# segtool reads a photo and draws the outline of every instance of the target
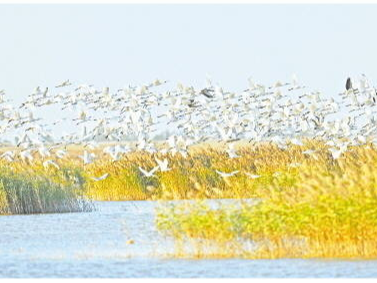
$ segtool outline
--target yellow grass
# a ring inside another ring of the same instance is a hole
[[[334,160],[326,145],[321,141],[307,140],[304,146],[291,145],[285,150],[268,143],[253,144],[243,143],[237,145],[238,158],[230,159],[224,150],[225,144],[207,144],[190,148],[188,157],[154,154],[139,151],[126,154],[121,160],[113,162],[98,149],[96,153],[98,158],[94,163],[85,165],[75,156],[82,154],[83,148],[69,149],[70,158],[57,161],[61,170],[52,167],[44,168],[40,159],[27,166],[21,162],[8,163],[3,160],[0,166],[19,173],[28,172],[48,178],[58,183],[75,182],[81,184],[85,195],[93,200],[162,200],[195,199],[200,203],[188,206],[179,204],[159,209],[156,222],[160,230],[174,237],[177,248],[174,256],[271,258],[290,257],[313,258],[317,257],[356,258],[377,258],[377,169],[377,151],[373,144],[353,146],[338,159]],[[226,206],[214,211],[199,201],[213,198],[258,199],[259,203],[252,205],[245,203],[240,207]],[[155,173],[156,177],[146,177],[138,170],[139,165],[148,171],[157,165],[155,157],[169,160],[170,171]],[[215,170],[226,172],[240,170],[235,176],[224,178],[217,174]],[[93,181],[91,177],[97,177],[109,172],[109,177],[102,181]],[[311,156],[302,153],[309,149],[317,151]],[[255,179],[248,177],[245,172],[261,176]]]
[[[250,193],[261,201],[255,205],[243,204],[241,208],[228,205],[214,211],[204,204],[180,204],[170,207],[160,208],[157,215],[157,225],[161,230],[175,238],[178,248],[175,256],[215,257],[280,258],[284,257],[317,258],[377,258],[377,244],[375,240],[377,235],[377,150],[371,145],[353,147],[337,160],[333,160],[322,143],[312,144],[313,148],[319,150],[314,158],[303,156],[300,149],[294,146],[285,151],[281,151],[273,147],[264,146],[255,152],[253,160],[242,160],[243,168],[254,165],[257,173],[265,177],[264,185],[250,185],[249,179],[242,188],[249,187]],[[239,187],[241,183],[236,177],[228,181]],[[301,163],[300,167],[288,169],[291,162]],[[281,172],[271,179],[271,172]],[[244,245],[252,240],[253,245]],[[186,246],[186,254],[181,248]],[[262,163],[256,162],[263,159]]]

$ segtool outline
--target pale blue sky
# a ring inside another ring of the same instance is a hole
[[[109,85],[115,89],[129,84],[148,82],[156,78],[167,79],[175,83],[180,81],[198,86],[204,85],[206,74],[210,74],[214,81],[222,84],[225,89],[240,90],[244,89],[250,76],[263,83],[271,83],[277,80],[289,80],[293,72],[310,87],[329,93],[337,93],[342,90],[347,76],[365,73],[373,83],[377,83],[377,36],[375,32],[377,25],[377,5],[371,5],[223,5],[101,5],[0,5],[0,89],[4,88],[10,96],[18,101],[30,93],[36,85],[52,87],[57,83],[68,78],[77,83],[92,83],[99,87]]]

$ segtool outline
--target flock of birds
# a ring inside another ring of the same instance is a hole
[[[231,159],[239,157],[233,143],[242,139],[253,143],[264,141],[273,142],[284,150],[289,144],[302,145],[302,138],[321,138],[327,141],[330,152],[335,160],[347,150],[348,146],[376,142],[377,125],[376,120],[377,91],[363,74],[356,80],[347,79],[344,91],[336,97],[326,98],[321,92],[310,90],[299,82],[294,74],[290,82],[278,81],[270,86],[259,84],[250,79],[248,88],[239,92],[226,91],[221,87],[208,79],[205,87],[199,89],[179,83],[174,89],[168,88],[169,82],[156,79],[151,83],[135,86],[131,85],[111,92],[109,86],[99,90],[92,85],[83,84],[75,86],[68,80],[56,85],[53,89],[37,87],[20,106],[12,105],[6,98],[5,91],[0,89],[0,135],[3,148],[8,148],[0,156],[0,158],[12,162],[18,161],[32,163],[39,154],[46,168],[52,166],[59,169],[59,160],[70,157],[66,146],[76,144],[84,147],[81,157],[84,165],[92,163],[98,156],[93,152],[103,143],[107,143],[102,152],[115,162],[130,151],[137,151],[188,156],[188,147],[207,141],[220,141],[226,143],[226,152]],[[153,177],[157,170],[166,171],[170,170],[167,159],[162,160],[155,158],[157,166],[149,171],[140,167],[140,172],[147,177]],[[68,116],[46,123],[46,119],[34,115],[45,113],[49,107],[54,107],[54,115],[69,114]],[[171,133],[158,147],[155,138],[161,131],[168,129]],[[63,123],[68,123],[72,132],[56,136],[56,129],[63,128]],[[238,171],[226,173],[216,170],[222,177],[234,176]],[[94,182],[106,179],[109,174],[93,178]],[[304,154],[313,155],[316,150],[305,150]],[[249,178],[257,178],[260,176],[248,173]],[[128,142],[131,136],[136,142],[132,143]]]

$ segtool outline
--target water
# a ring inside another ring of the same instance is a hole
[[[172,246],[168,239],[161,237],[154,228],[153,222],[155,202],[103,202],[95,204],[99,210],[89,213],[53,214],[38,215],[0,216],[0,277],[139,277],[377,277],[377,261],[309,260],[292,259],[270,260],[244,260],[240,259],[224,260],[178,260],[161,257],[164,253],[173,251]],[[134,244],[126,244],[130,239],[134,240]]]

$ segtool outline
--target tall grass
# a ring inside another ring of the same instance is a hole
[[[288,166],[288,160],[283,164],[268,156],[264,151],[269,150],[277,156],[282,155],[279,149],[272,145],[267,144],[262,147],[240,147],[239,152],[241,158],[229,159],[225,151],[218,147],[207,146],[191,149],[189,156],[185,158],[178,154],[174,156],[170,154],[165,155],[159,154],[151,154],[144,152],[133,152],[128,154],[120,160],[114,162],[104,158],[85,167],[85,173],[88,181],[86,187],[87,195],[96,200],[166,200],[224,198],[248,198],[256,196],[255,192],[273,180],[272,174],[277,170],[292,170]],[[157,165],[155,157],[161,159],[168,158],[170,171],[163,172],[159,171],[155,172],[156,177],[145,177],[138,168],[139,166],[149,170]],[[215,170],[225,171],[240,170],[240,174],[228,179],[222,178]],[[110,174],[106,180],[99,182],[91,180],[89,176],[100,176],[106,173]],[[256,179],[251,179],[242,172],[262,173],[263,177]],[[287,154],[284,158],[290,158]]]
[[[10,172],[6,170],[2,170],[0,174],[0,214],[22,214],[45,213],[80,212],[93,210],[93,206],[92,202],[86,199],[83,194],[83,190],[82,186],[73,184],[67,184],[55,182],[50,178],[40,175]]]
[[[176,240],[177,248],[176,256],[219,257],[278,258],[286,257],[315,258],[377,258],[377,252],[377,170],[377,152],[373,145],[355,146],[338,159],[334,160],[323,145],[317,144],[315,148],[317,152],[315,158],[301,155],[302,150],[294,146],[280,152],[268,147],[259,149],[263,154],[264,165],[256,165],[258,174],[264,175],[263,186],[251,185],[249,189],[259,202],[252,205],[245,203],[241,207],[227,206],[214,210],[202,203],[192,204],[178,204],[160,209],[157,213],[157,227],[163,232],[171,236]],[[294,161],[302,164],[296,168],[288,167]],[[193,248],[191,252],[181,249],[189,246]],[[232,180],[236,185],[240,187],[240,180]],[[271,178],[273,170],[280,172]]]
[[[377,257],[377,202],[377,150],[373,144],[351,146],[339,159],[334,159],[323,141],[307,140],[303,146],[291,145],[283,149],[271,143],[262,143],[251,145],[240,144],[237,148],[238,158],[230,159],[222,146],[207,146],[191,148],[188,158],[177,155],[152,154],[138,151],[130,153],[116,162],[97,152],[98,159],[94,163],[85,165],[78,159],[58,160],[60,169],[52,167],[44,168],[40,160],[27,167],[20,163],[0,164],[0,168],[7,168],[12,174],[3,174],[1,201],[3,212],[14,213],[32,211],[27,204],[33,203],[37,211],[51,211],[70,206],[64,200],[82,200],[84,196],[97,200],[163,200],[194,199],[200,202],[196,205],[175,205],[160,209],[157,213],[157,228],[176,239],[177,256],[273,258],[286,257],[316,257],[373,258]],[[214,198],[256,199],[260,202],[251,205],[247,202],[239,206],[226,205],[215,211],[200,201]],[[168,159],[171,170],[165,172],[157,171],[154,177],[146,177],[139,170],[139,166],[149,170],[157,165],[155,158]],[[227,172],[239,170],[239,174],[226,178],[221,177],[215,170]],[[101,181],[91,179],[109,172],[109,177]],[[246,173],[261,176],[251,179]],[[304,154],[308,150],[314,150],[313,154]],[[27,188],[25,192],[15,188]]]
[[[275,171],[288,171],[294,175],[294,168],[289,168],[289,163],[305,158],[299,150],[286,152],[271,144],[238,145],[239,158],[229,159],[224,149],[227,145],[223,144],[215,145],[195,146],[190,149],[188,157],[184,158],[179,154],[152,154],[142,151],[130,152],[117,161],[113,161],[99,149],[95,153],[97,157],[93,163],[84,165],[81,159],[76,156],[83,153],[76,148],[74,152],[69,152],[69,158],[56,160],[61,169],[57,169],[52,166],[46,168],[42,165],[43,161],[35,155],[34,163],[26,165],[22,162],[12,162],[0,161],[0,167],[9,168],[12,172],[32,174],[49,178],[54,181],[66,183],[66,177],[64,171],[76,170],[83,183],[85,195],[94,200],[122,201],[127,200],[159,200],[226,198],[246,198],[255,197],[258,191],[273,181]],[[168,158],[170,170],[165,172],[157,171],[154,177],[146,177],[140,172],[139,167],[149,170],[156,166],[155,157],[162,159]],[[217,174],[216,170],[228,172],[234,170],[242,171],[234,177],[226,179]],[[248,172],[261,175],[260,179],[251,179],[242,172]],[[102,181],[96,181],[91,178],[100,176],[109,172],[109,177]]]

